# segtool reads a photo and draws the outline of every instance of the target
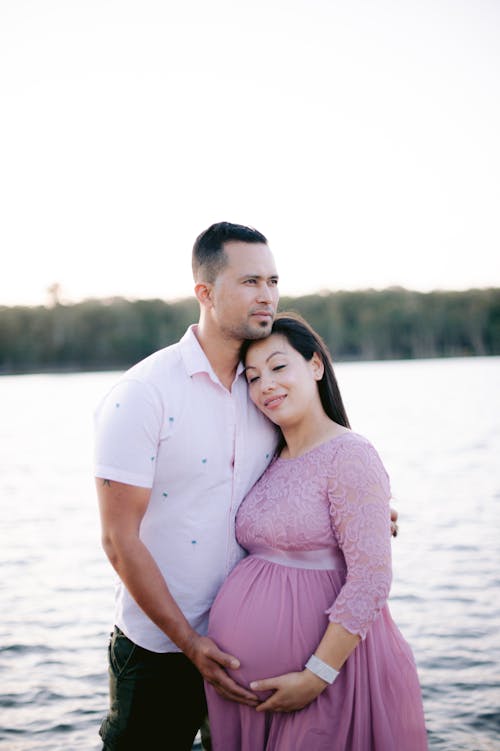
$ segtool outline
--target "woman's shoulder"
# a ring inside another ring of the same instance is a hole
[[[349,476],[353,473],[359,476],[382,476],[388,480],[388,475],[379,453],[371,441],[365,436],[350,430],[340,435],[337,440],[331,441],[330,468],[329,473],[338,477]]]
[[[360,466],[384,466],[379,454],[373,443],[366,436],[351,430],[347,430],[332,439],[324,446],[326,453],[325,458],[330,461],[332,465],[337,467],[347,462],[350,464],[354,463]]]
[[[376,451],[370,440],[361,434],[351,430],[347,429],[334,437],[324,446],[333,452],[335,452],[340,448],[346,451]]]

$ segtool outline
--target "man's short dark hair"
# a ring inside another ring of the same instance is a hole
[[[235,241],[247,243],[260,243],[267,244],[267,240],[264,235],[252,227],[226,222],[220,222],[212,225],[198,236],[194,244],[192,254],[192,268],[195,281],[201,280],[206,282],[213,283],[217,276],[227,263],[227,258],[224,248],[224,243]]]

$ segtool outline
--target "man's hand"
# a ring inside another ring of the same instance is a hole
[[[397,524],[398,514],[397,510],[396,510],[392,508],[390,510],[391,530],[391,534],[393,537],[397,537],[399,529]]]
[[[290,712],[300,710],[312,702],[329,684],[307,669],[302,671],[290,673],[275,677],[251,682],[250,687],[255,691],[271,691],[275,692],[266,700],[258,705],[257,711]]]
[[[207,682],[212,685],[223,698],[250,706],[256,707],[259,701],[257,696],[239,685],[226,673],[226,668],[234,670],[239,668],[240,664],[237,658],[221,651],[210,638],[197,635],[190,640],[188,645],[183,650],[187,657],[193,662]]]

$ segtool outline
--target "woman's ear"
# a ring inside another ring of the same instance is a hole
[[[315,352],[311,358],[311,362],[313,373],[315,380],[320,381],[324,374],[324,366],[323,361],[319,353]]]

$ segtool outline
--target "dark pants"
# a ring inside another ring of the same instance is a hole
[[[196,734],[202,723],[207,712],[202,676],[190,661],[183,653],[154,653],[134,644],[115,626],[108,649],[109,665],[110,708],[108,715],[101,725],[100,734],[104,743],[103,751],[184,751],[190,751]]]

